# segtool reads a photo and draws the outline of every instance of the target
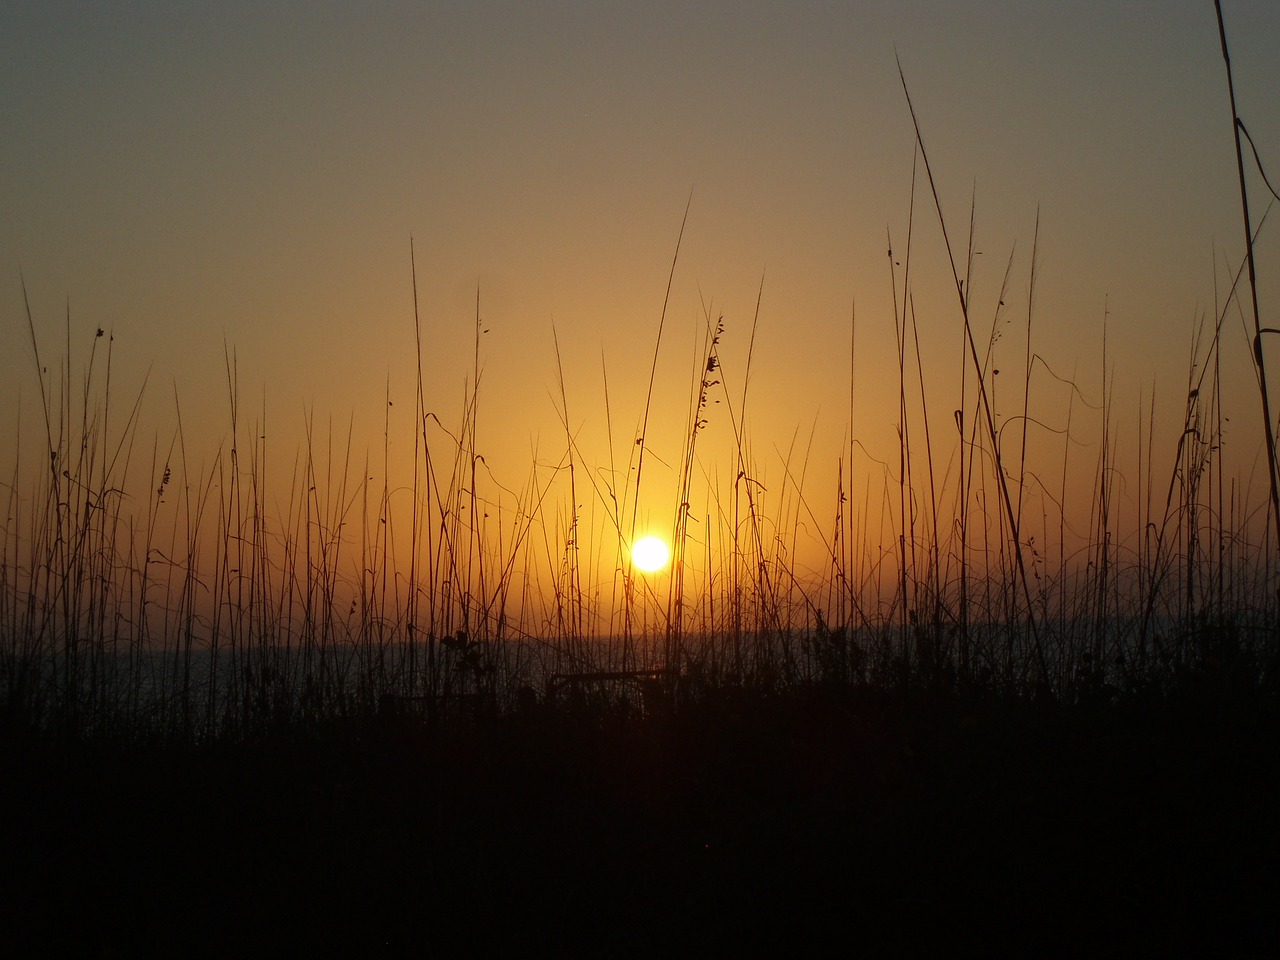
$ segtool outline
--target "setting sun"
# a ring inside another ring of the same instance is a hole
[[[636,567],[645,572],[653,572],[659,570],[667,564],[670,556],[670,551],[666,543],[657,536],[647,536],[636,541],[632,548],[632,560]]]

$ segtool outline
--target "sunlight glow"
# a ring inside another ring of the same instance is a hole
[[[654,572],[665,566],[670,558],[670,551],[666,543],[661,539],[655,536],[647,536],[636,541],[632,548],[632,560],[636,567],[645,572]]]

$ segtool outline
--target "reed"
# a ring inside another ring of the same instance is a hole
[[[1034,346],[1041,223],[1037,212],[1027,267],[1011,252],[999,283],[984,291],[975,264],[975,199],[961,258],[953,247],[919,120],[900,74],[916,133],[904,246],[887,238],[893,317],[850,316],[847,424],[838,450],[817,449],[799,425],[788,447],[763,457],[751,438],[750,391],[759,325],[769,322],[762,276],[751,317],[730,317],[703,300],[694,315],[687,418],[669,492],[672,565],[663,575],[642,576],[630,559],[657,449],[649,430],[662,343],[677,315],[671,292],[691,205],[680,221],[634,437],[614,428],[618,404],[602,362],[605,457],[581,448],[556,327],[554,408],[564,434],[549,460],[536,449],[523,486],[492,475],[481,442],[484,322],[476,289],[472,361],[454,424],[428,407],[433,334],[421,315],[412,242],[414,403],[409,437],[396,437],[388,382],[380,450],[361,451],[354,427],[302,416],[302,445],[290,455],[279,450],[265,395],[251,422],[244,409],[234,348],[225,348],[226,434],[212,449],[195,449],[175,387],[170,429],[148,440],[137,435],[147,380],[120,406],[111,335],[97,328],[85,339],[65,317],[63,354],[50,372],[35,316],[25,308],[38,405],[18,412],[18,453],[37,447],[42,464],[15,456],[8,482],[0,562],[0,693],[6,727],[67,736],[167,737],[186,743],[398,718],[467,723],[555,707],[640,718],[735,692],[763,697],[892,695],[948,702],[978,696],[1094,703],[1216,685],[1270,690],[1277,678],[1274,453],[1268,446],[1270,498],[1262,502],[1222,456],[1224,320],[1243,306],[1242,277],[1249,276],[1249,313],[1258,321],[1252,247],[1264,215],[1212,316],[1192,320],[1186,379],[1169,448],[1155,390],[1138,399],[1133,458],[1122,457],[1105,307],[1096,387],[1059,375]],[[956,298],[961,390],[945,418],[927,372],[932,359],[917,302],[917,172],[927,182]],[[868,450],[858,427],[858,338],[870,327],[893,332],[897,370],[897,450]],[[1020,385],[998,376],[1002,336],[1022,337]],[[1027,271],[1022,331],[1009,319],[1018,268]],[[991,303],[985,347],[974,319]],[[1042,412],[1034,399],[1049,390],[1062,402]],[[1267,403],[1260,347],[1254,349],[1263,408]],[[1092,490],[1081,512],[1075,493],[1085,475]],[[412,450],[407,472],[391,448]]]

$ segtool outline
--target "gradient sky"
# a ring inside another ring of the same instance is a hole
[[[1041,217],[1033,348],[1097,399],[1104,311],[1126,430],[1143,396],[1172,399],[1162,426],[1178,434],[1192,329],[1244,252],[1226,82],[1212,3],[1207,0],[1041,3],[871,0],[836,3],[9,3],[0,16],[0,298],[7,331],[0,372],[5,410],[35,400],[20,277],[24,277],[42,349],[58,357],[69,305],[74,355],[83,357],[98,326],[112,331],[121,391],[151,369],[148,411],[162,421],[179,395],[184,421],[217,437],[226,421],[223,343],[236,348],[243,391],[265,397],[275,435],[298,436],[305,404],[344,423],[354,410],[367,445],[379,450],[384,392],[411,406],[413,321],[408,238],[416,243],[419,299],[426,328],[429,406],[455,421],[471,370],[476,293],[483,322],[480,444],[496,474],[518,486],[533,455],[555,460],[565,441],[554,408],[556,324],[573,425],[599,438],[605,364],[615,432],[628,435],[639,417],[673,249],[686,203],[692,197],[660,358],[658,395],[672,434],[659,453],[677,462],[704,303],[725,319],[724,368],[739,390],[758,286],[765,281],[751,383],[755,457],[776,461],[796,429],[815,436],[811,470],[830,486],[848,417],[849,319],[856,302],[858,431],[878,457],[889,458],[894,437],[893,302],[885,235],[904,247],[915,141],[894,58],[904,67],[954,241],[963,246],[972,196],[976,213],[975,322],[988,331],[1002,274],[1014,251],[1008,365],[1020,366],[1034,222]],[[1280,5],[1271,0],[1224,0],[1240,112],[1274,181],[1280,173]],[[917,196],[913,291],[929,383],[943,423],[950,417],[961,348],[959,318],[933,211]],[[1247,348],[1237,317],[1224,356],[1239,387],[1241,429],[1227,438],[1247,464],[1258,449]],[[1264,311],[1280,302],[1280,249],[1268,227],[1258,248]],[[1251,173],[1255,221],[1265,208],[1261,181]]]

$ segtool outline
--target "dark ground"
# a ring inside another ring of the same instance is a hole
[[[1280,722],[1267,704],[1160,700],[1099,707],[917,702],[845,692],[837,698],[812,692],[780,699],[723,699],[668,718],[626,722],[563,714],[432,727],[403,717],[320,734],[281,732],[251,744],[127,748],[4,738],[0,787],[0,950],[11,956],[470,956],[503,951],[552,956],[728,956],[752,954],[883,956],[1280,956]]]

